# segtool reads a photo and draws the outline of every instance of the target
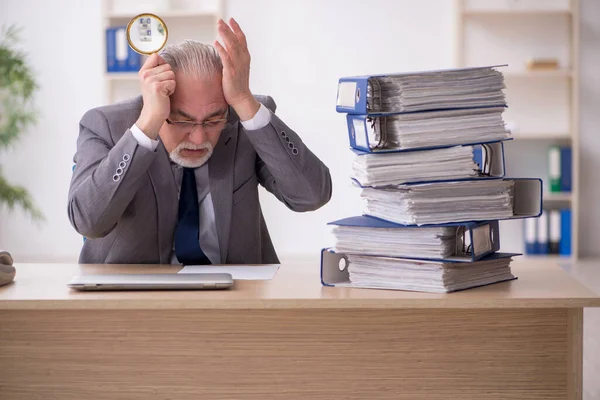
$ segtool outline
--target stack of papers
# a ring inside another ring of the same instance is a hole
[[[491,108],[463,109],[398,114],[378,117],[371,117],[369,132],[371,138],[379,138],[370,142],[378,144],[374,150],[400,149],[401,150],[472,143],[479,143],[503,140],[510,138],[510,132],[506,129],[502,115],[504,107],[495,107]]]
[[[350,254],[375,255],[384,255],[392,257],[427,258],[444,258],[454,255],[457,245],[458,227],[424,227],[382,228],[351,226],[336,226],[332,230],[335,240],[335,251]]]
[[[409,182],[416,182],[472,178],[480,175],[479,166],[473,161],[473,146],[457,146],[456,147],[410,152],[373,154],[375,153],[362,153],[354,157],[353,166],[353,178],[362,186],[380,186],[397,185]]]
[[[491,67],[455,69],[390,75],[370,78],[367,92],[367,102],[368,112],[414,112],[414,111],[493,106],[505,106],[504,81],[502,73]]]
[[[349,263],[348,269],[351,286],[356,287],[444,293],[515,279],[515,276],[511,273],[510,264],[512,260],[511,255],[497,253],[485,259],[469,263],[460,263],[412,260],[386,257],[376,257],[356,255],[347,255]]]
[[[479,181],[460,181],[406,185],[395,188],[361,188],[361,196],[366,202],[365,214],[396,223],[408,225],[438,224],[454,222],[489,220],[510,218],[513,214],[513,191],[514,181],[494,179]]]
[[[329,285],[444,293],[514,279],[509,266],[515,254],[500,253],[498,220],[533,217],[541,210],[541,181],[532,179],[520,180],[505,178],[504,141],[511,138],[503,119],[506,105],[504,76],[495,66],[342,77],[339,81],[336,111],[345,113],[349,142],[355,153],[351,177],[365,203],[363,215],[330,222],[335,243],[330,253],[323,253],[323,282]],[[341,259],[346,259],[349,267],[340,269]]]

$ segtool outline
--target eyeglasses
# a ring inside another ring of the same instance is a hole
[[[198,126],[202,126],[203,129],[207,132],[212,132],[216,131],[220,129],[222,124],[228,120],[229,109],[228,108],[222,118],[215,119],[211,119],[197,123],[192,121],[174,121],[170,119],[166,119],[166,122],[170,125],[174,127],[179,133],[190,132]]]

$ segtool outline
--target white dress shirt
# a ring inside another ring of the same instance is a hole
[[[221,260],[213,204],[211,194],[209,188],[209,180],[208,163],[206,163],[195,170],[196,184],[197,188],[200,214],[199,219],[199,242],[203,251],[210,260],[212,264],[220,264],[224,261]],[[270,122],[270,111],[262,104],[253,118],[247,121],[240,121],[245,130],[249,131],[262,128]],[[146,135],[135,124],[131,127],[131,131],[139,145],[154,152],[160,141],[151,139]],[[178,193],[180,192],[181,182],[183,174],[183,168],[172,162],[173,175],[178,188]],[[180,264],[176,257],[175,252],[173,252],[171,264]]]

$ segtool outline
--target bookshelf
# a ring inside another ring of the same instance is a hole
[[[456,42],[455,66],[460,67],[484,65],[508,65],[499,69],[505,74],[507,107],[504,118],[515,139],[505,144],[507,176],[542,178],[544,187],[544,209],[571,208],[571,257],[553,255],[531,255],[530,257],[563,260],[578,259],[579,194],[581,187],[579,180],[579,168],[580,158],[578,122],[579,116],[578,94],[579,76],[579,0],[456,0]],[[569,146],[572,150],[572,192],[549,193],[548,150],[552,145]],[[501,221],[501,241],[503,250],[524,252],[524,221]],[[532,58],[551,58],[559,62],[557,68],[536,70],[527,68],[527,61]]]
[[[564,193],[549,193],[544,196],[544,201],[549,202],[547,203],[554,202],[568,202],[572,201],[572,193],[566,192]]]
[[[163,19],[168,27],[169,35],[167,44],[176,43],[185,39],[192,39],[201,41],[211,45],[217,37],[216,22],[223,16],[224,8],[224,0],[146,0],[142,1],[124,0],[103,0],[102,11],[103,25],[105,29],[111,27],[126,26],[133,17],[141,13],[154,13]],[[102,79],[105,85],[104,96],[105,103],[111,103],[123,100],[140,94],[139,82],[137,72],[107,72],[106,60]],[[106,42],[105,35],[103,35],[103,51],[106,52]],[[142,55],[142,65],[146,57]]]
[[[520,71],[509,71],[504,75],[508,78],[537,78],[548,77],[565,78],[569,78],[572,76],[572,72],[567,69],[558,69],[556,70],[551,70],[543,71],[545,70],[535,71],[524,70]]]

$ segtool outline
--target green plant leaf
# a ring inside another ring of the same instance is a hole
[[[0,203],[4,203],[10,211],[14,210],[17,205],[21,207],[25,211],[35,220],[43,220],[44,218],[42,214],[35,206],[28,193],[25,188],[18,186],[10,186],[0,171]]]
[[[34,74],[23,51],[18,50],[15,46],[18,42],[21,29],[14,24],[7,27],[3,26],[0,37],[0,149],[8,147],[18,140],[22,133],[37,121],[37,112],[32,103],[33,96],[38,87]],[[31,217],[37,220],[43,219],[41,212],[36,208],[26,189],[20,186],[11,186],[0,171],[0,205],[5,204],[10,211],[18,206],[28,213]]]

